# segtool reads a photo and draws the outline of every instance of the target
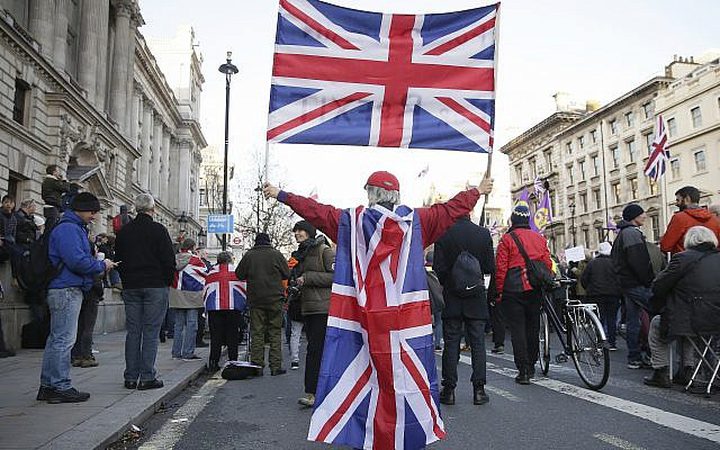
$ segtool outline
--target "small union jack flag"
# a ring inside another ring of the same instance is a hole
[[[311,420],[308,439],[316,441],[367,449],[419,449],[446,436],[438,405],[438,390],[428,290],[423,263],[423,247],[420,223],[416,212],[402,205],[393,212],[376,205],[367,209],[361,207],[343,212],[340,219],[334,280],[324,349],[315,402],[316,407]]]
[[[172,287],[179,290],[199,292],[203,290],[205,283],[206,266],[199,257],[192,255],[189,260],[189,263],[180,271],[176,271]]]
[[[499,4],[460,12],[420,15],[388,14],[362,11],[340,7],[317,0],[280,0],[273,70],[267,139],[274,142],[442,149],[488,153],[492,151],[495,102],[496,23]]]
[[[645,174],[656,182],[665,172],[670,159],[670,153],[667,147],[667,141],[668,139],[665,126],[662,115],[658,115],[655,133],[655,137],[652,146],[653,149],[650,155],[647,163],[645,167]]]
[[[205,309],[209,311],[214,310],[245,310],[247,301],[246,286],[246,282],[239,280],[235,274],[235,268],[227,264],[220,264],[214,268],[207,274],[204,294],[205,304]]]

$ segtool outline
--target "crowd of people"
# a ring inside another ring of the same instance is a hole
[[[90,228],[102,208],[97,197],[62,179],[58,166],[49,166],[43,188],[44,214],[38,214],[36,201],[24,198],[15,211],[15,199],[4,195],[0,212],[0,261],[11,261],[13,275],[32,313],[33,323],[45,323],[47,329],[41,335],[45,349],[37,399],[53,403],[82,402],[90,396],[71,385],[70,366],[89,368],[99,365],[92,353],[92,334],[105,287],[119,291],[125,305],[126,326],[124,386],[129,389],[153,389],[163,387],[155,366],[159,343],[172,338],[172,357],[190,362],[202,360],[195,353],[196,346],[203,346],[204,318],[208,317],[210,337],[209,371],[219,371],[223,346],[229,361],[237,361],[244,328],[249,327],[249,362],[258,369],[253,375],[263,375],[266,344],[269,348],[267,365],[272,376],[284,375],[282,336],[287,336],[291,370],[299,370],[301,334],[307,337],[304,384],[300,405],[314,407],[324,346],[335,270],[337,229],[341,211],[266,184],[264,194],[287,204],[303,217],[292,229],[298,245],[288,259],[272,245],[270,235],[257,233],[254,245],[235,266],[232,253],[221,252],[213,264],[191,238],[174,244],[166,228],[154,220],[156,202],[149,193],[135,198],[133,218],[125,205],[113,221],[113,234],[93,234]],[[550,252],[545,237],[529,227],[530,210],[521,203],[512,209],[511,225],[495,249],[489,229],[471,222],[469,213],[480,195],[491,191],[492,180],[485,180],[478,189],[450,201],[442,212],[420,210],[428,231],[423,234],[423,247],[435,243],[424,259],[434,332],[434,349],[442,352],[440,403],[454,405],[458,376],[457,368],[463,340],[471,355],[473,403],[487,404],[485,335],[492,333],[492,353],[504,353],[506,333],[509,329],[519,385],[531,384],[538,356],[539,314],[544,292],[536,279],[566,276],[577,279],[574,296],[597,304],[610,351],[616,351],[618,335],[625,333],[628,369],[653,368],[652,374],[643,380],[647,385],[670,387],[669,343],[678,342],[681,365],[674,379],[686,383],[697,361],[689,341],[701,333],[720,332],[720,255],[718,251],[720,224],[716,210],[699,207],[700,190],[688,186],[676,192],[678,212],[674,214],[658,246],[648,241],[642,231],[647,216],[640,203],[626,205],[613,242],[600,242],[594,257],[568,266]],[[372,174],[366,186],[370,203],[390,214],[399,206],[399,182],[386,171]],[[46,251],[46,272],[29,269],[35,247]],[[0,323],[0,358],[14,355],[4,345]]]

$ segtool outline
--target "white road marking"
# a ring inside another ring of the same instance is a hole
[[[186,431],[190,425],[214,397],[214,392],[220,387],[226,383],[226,379],[219,379],[211,378],[199,389],[198,393],[194,395],[180,408],[174,413],[172,417],[143,444],[139,448],[139,450],[149,450],[172,449]]]
[[[666,411],[653,407],[590,390],[552,379],[544,378],[534,380],[533,384],[567,395],[616,410],[680,432],[708,440],[713,442],[720,443],[720,425],[710,423]],[[513,377],[517,374],[517,370],[501,367],[491,363],[487,363],[487,370],[508,377]],[[460,361],[465,364],[470,365],[471,361],[469,357],[461,354]]]
[[[518,397],[506,390],[502,389],[492,386],[486,385],[485,388],[486,391],[502,397],[510,401],[515,402],[524,402],[525,400]]]
[[[642,447],[637,446],[630,442],[615,436],[603,433],[597,433],[592,436],[601,441],[609,444],[617,448],[625,450],[646,450]]]

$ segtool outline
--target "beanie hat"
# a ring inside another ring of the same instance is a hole
[[[312,224],[305,220],[301,220],[295,224],[292,230],[294,232],[298,230],[302,230],[308,233],[310,238],[314,238],[316,236],[317,230]]]
[[[629,204],[624,208],[622,212],[622,216],[624,220],[629,222],[633,220],[639,216],[644,213],[644,209],[640,205],[636,204]]]
[[[70,208],[75,211],[88,212],[96,212],[102,209],[99,201],[96,196],[88,192],[81,192],[76,195],[71,202]]]
[[[271,245],[270,236],[266,233],[261,233],[263,232],[256,234],[255,241],[255,245]]]
[[[510,219],[513,226],[524,225],[529,225],[530,212],[529,208],[524,204],[517,204],[513,209]]]
[[[376,171],[370,175],[366,183],[365,187],[372,186],[380,188],[391,191],[400,191],[399,180],[392,174],[386,171]]]
[[[598,247],[598,254],[605,256],[609,256],[611,254],[612,246],[609,242],[601,242]]]

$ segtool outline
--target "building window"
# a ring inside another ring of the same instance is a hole
[[[547,173],[549,173],[553,171],[552,157],[551,151],[545,151],[544,154],[545,165]]]
[[[612,184],[612,188],[615,204],[621,204],[622,202],[622,194],[619,181],[617,182]]]
[[[532,157],[529,161],[531,179],[533,179],[534,180],[537,176],[537,168],[536,159]]]
[[[586,248],[589,247],[590,242],[589,241],[589,229],[586,228],[582,230],[583,234],[583,240],[584,238],[583,244]]]
[[[653,150],[653,146],[652,146],[654,139],[653,134],[651,133],[647,133],[643,135],[646,145],[647,150],[647,154],[650,155],[651,154]]]
[[[205,188],[200,188],[199,191],[199,207],[203,207],[207,205],[207,192]]]
[[[636,160],[636,147],[634,139],[633,139],[626,142],[627,152],[629,156],[629,161],[631,162],[635,162]]]
[[[583,149],[584,147],[584,136],[580,136],[578,139],[578,145],[580,149]]]
[[[79,45],[80,19],[80,0],[69,0],[66,5],[67,30],[66,35],[66,47],[65,51],[66,55],[65,67],[65,71],[75,79],[77,76]]]
[[[582,213],[587,212],[588,208],[587,199],[587,195],[586,193],[582,193],[579,195],[581,210]]]
[[[692,108],[690,112],[691,112],[691,116],[693,128],[697,128],[702,126],[702,116],[701,111],[699,105],[698,107]]]
[[[679,179],[681,175],[680,164],[679,158],[674,158],[670,160],[670,166],[673,180]]]
[[[618,168],[621,162],[620,152],[618,146],[616,145],[610,148],[611,155],[613,163],[613,167],[614,169]]]
[[[630,181],[631,199],[635,201],[638,197],[638,179],[633,177]]]
[[[648,177],[648,182],[649,192],[650,196],[654,196],[658,194],[658,186],[656,182],[649,178]]]
[[[667,121],[667,128],[669,137],[674,137],[677,133],[677,124],[675,118],[669,118]]]
[[[591,142],[594,144],[597,142],[597,130],[594,129],[590,131]],[[719,100],[720,102],[720,99]]]
[[[15,89],[13,111],[13,120],[22,125],[27,125],[28,121],[28,117],[30,92],[30,84],[19,78],[15,80]]]
[[[575,184],[574,175],[574,166],[572,165],[568,165],[567,168],[568,178],[570,186]]]
[[[625,113],[625,118],[626,126],[629,128],[634,126],[634,114],[631,110],[630,112]]]
[[[517,184],[522,184],[522,167],[521,165],[517,165],[516,167],[515,165],[515,170],[516,180]]]
[[[573,149],[572,144],[572,142],[568,142],[567,144],[566,142],[566,151],[568,155],[572,154]]]
[[[597,226],[596,228],[596,232],[598,243],[603,242],[605,239],[605,231],[602,226]]]
[[[592,156],[593,174],[594,176],[598,176],[600,172],[600,160],[597,154]]]
[[[595,209],[600,209],[601,207],[601,192],[599,188],[597,189],[593,189],[592,193],[593,197],[593,200]]]
[[[579,163],[580,181],[585,181],[586,179],[586,161],[584,160],[580,160]]]
[[[651,222],[651,227],[652,239],[654,242],[658,242],[660,238],[659,216],[654,215],[650,216]]]
[[[615,119],[613,119],[609,121],[609,125],[611,134],[615,135],[618,131],[617,120]]]
[[[643,112],[645,120],[646,119],[648,119],[652,117],[654,112],[653,104],[650,100],[642,105]]]
[[[705,152],[704,150],[701,150],[694,152],[694,156],[695,168],[696,172],[702,172],[706,171],[706,159]]]

